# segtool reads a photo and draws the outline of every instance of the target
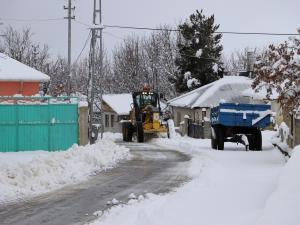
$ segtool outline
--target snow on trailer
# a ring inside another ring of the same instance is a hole
[[[211,110],[212,138],[211,143],[212,148],[217,149],[224,150],[224,142],[233,142],[240,143],[245,145],[247,150],[262,150],[262,140],[260,128],[261,129],[268,127],[271,123],[271,117],[272,113],[270,105],[262,104],[246,104],[224,103],[220,103],[219,106],[213,107]]]

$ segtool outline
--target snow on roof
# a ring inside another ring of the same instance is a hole
[[[49,81],[50,77],[47,75],[16,60],[11,58],[8,56],[2,53],[0,53],[0,81]]]
[[[244,91],[243,90],[243,95],[249,97],[250,97],[256,100],[262,100],[267,99],[267,89],[265,87],[261,87],[256,93],[255,89],[249,88]],[[278,99],[279,95],[279,93],[274,89],[273,88],[272,93],[270,96],[270,99],[273,100]]]
[[[246,89],[251,87],[252,80],[246,77],[234,76],[226,76],[226,77],[206,85],[173,99],[168,102],[171,106],[192,108],[203,107],[210,107],[213,105],[217,105],[221,100],[239,102],[244,102],[247,100],[243,98],[242,92]]]
[[[103,100],[119,115],[128,115],[130,110],[131,110],[131,105],[133,101],[132,98],[132,94],[130,94],[124,93],[126,94],[104,94],[103,96]]]

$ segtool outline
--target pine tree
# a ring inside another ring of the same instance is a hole
[[[178,92],[183,92],[203,86],[216,80],[223,76],[223,64],[220,59],[222,50],[223,48],[220,42],[222,35],[214,33],[218,30],[219,26],[214,24],[214,15],[207,17],[203,15],[203,11],[196,10],[196,13],[192,14],[186,22],[179,26],[181,38],[178,43],[179,54],[175,62],[178,68],[178,71],[175,77],[172,81],[175,85]]]

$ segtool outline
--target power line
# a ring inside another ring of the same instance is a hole
[[[6,21],[21,22],[41,22],[56,21],[64,20],[64,18],[53,18],[37,19],[27,19],[11,18],[0,18],[1,21]]]
[[[103,32],[103,33],[115,38],[118,39],[125,41],[125,39],[116,35],[109,32]]]
[[[74,62],[74,64],[77,63],[77,62],[81,56],[81,55],[86,47],[88,42],[90,39],[91,35],[91,31],[90,31],[86,40],[82,49]]]
[[[220,34],[224,34],[243,35],[260,35],[279,36],[295,36],[295,35],[299,36],[300,34],[298,33],[280,33],[262,32],[245,32],[227,31],[218,31],[213,33]],[[104,25],[105,28],[110,28],[127,29],[140,30],[159,31],[165,31],[174,32],[178,32],[181,30],[177,29],[159,28],[140,27],[129,26],[111,25]]]
[[[88,28],[91,28],[93,26],[91,25],[90,25],[81,21],[80,21],[76,19],[74,21],[79,24],[84,26]]]
[[[300,34],[298,33],[287,33],[267,32],[247,32],[227,31],[217,31],[216,34],[223,34],[244,35],[257,35],[278,36],[299,36]],[[142,27],[129,26],[113,25],[104,25],[104,28],[111,28],[128,29],[139,30],[160,31],[178,32],[181,30],[177,29],[160,28]],[[35,18],[31,19],[9,18],[0,18],[0,20],[4,21],[25,22],[40,22],[55,21],[59,21],[64,19],[62,18],[51,18],[39,19]],[[88,24],[78,20],[73,20],[77,23],[90,28],[92,26]]]

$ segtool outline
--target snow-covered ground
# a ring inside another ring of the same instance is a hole
[[[4,153],[0,153],[0,203],[14,201],[22,199],[26,199],[43,193],[49,192],[67,185],[74,184],[87,179],[91,175],[97,172],[116,166],[119,161],[130,158],[129,149],[116,145],[112,140],[102,140],[93,145],[81,146],[75,145],[66,151],[57,152],[35,151],[28,152]]]
[[[128,204],[115,206],[101,215],[102,216],[91,225],[98,225],[102,224],[109,225],[121,224],[132,225],[197,225],[201,224],[206,225],[277,225],[281,224],[294,225],[300,224],[300,152],[300,148],[295,150],[291,159],[286,164],[286,160],[278,150],[274,149],[270,142],[273,132],[263,132],[263,151],[245,151],[243,147],[225,143],[225,151],[210,150],[210,140],[200,140],[178,137],[174,139],[158,139],[154,143],[171,148],[179,149],[193,156],[190,172],[193,179],[175,192],[164,195],[147,195],[146,200],[130,200]]]

